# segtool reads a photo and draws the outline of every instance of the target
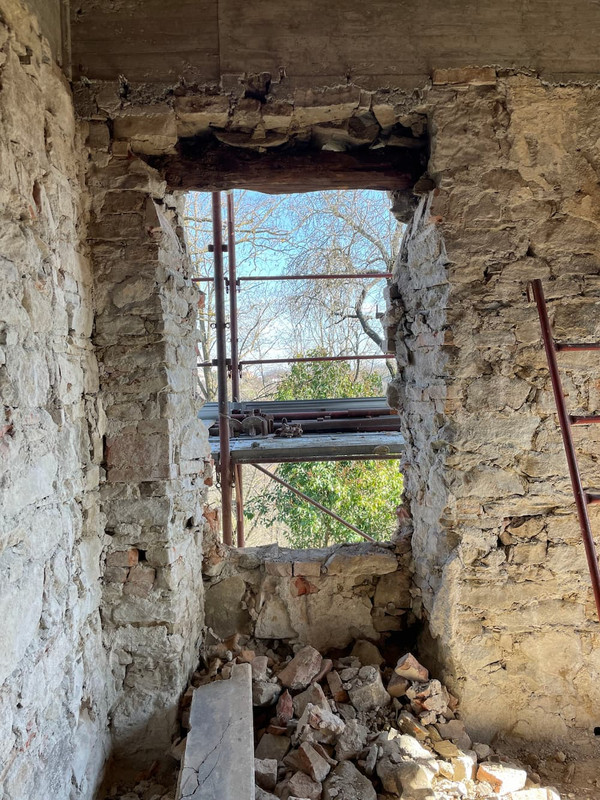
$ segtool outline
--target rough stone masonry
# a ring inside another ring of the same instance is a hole
[[[596,10],[561,4],[555,21],[546,4],[479,6],[470,19],[454,4],[427,3],[412,16],[403,5],[376,16],[357,3],[322,11],[261,3],[250,12],[230,3],[219,34],[216,4],[193,4],[192,47],[186,46],[181,17],[190,4],[146,3],[151,26],[139,25],[139,3],[72,3],[71,30],[58,1],[0,0],[0,512],[0,793],[7,800],[37,797],[92,798],[110,758],[138,767],[164,752],[180,694],[187,684],[204,624],[202,557],[204,484],[208,450],[194,391],[194,300],[178,211],[180,200],[147,160],[177,154],[182,136],[200,136],[260,151],[295,141],[308,148],[354,150],[385,147],[429,148],[428,176],[416,187],[424,194],[413,217],[411,197],[402,198],[409,226],[389,296],[388,324],[402,372],[390,399],[399,407],[409,448],[405,468],[415,582],[410,589],[411,612],[423,622],[421,653],[460,699],[466,726],[477,740],[503,734],[588,742],[598,721],[600,657],[598,630],[572,508],[534,310],[525,302],[524,283],[542,277],[559,337],[598,339],[600,321],[598,273],[598,63],[596,46],[580,46],[597,28]],[[573,413],[598,410],[598,375],[588,356],[568,356],[565,381]],[[600,484],[597,432],[577,432],[582,467],[589,486]],[[254,37],[235,38],[236,8]],[[326,38],[332,14],[346,38]],[[173,38],[158,35],[167,16]],[[362,35],[382,46],[365,48]]]

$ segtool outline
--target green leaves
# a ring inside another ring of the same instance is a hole
[[[279,476],[375,539],[384,540],[392,534],[396,521],[396,509],[401,503],[403,480],[399,470],[399,461],[351,461],[280,464],[276,471]],[[361,537],[299,498],[284,487],[273,483],[266,491],[249,502],[246,513],[250,519],[259,514],[264,525],[271,526],[279,522],[284,523],[289,529],[288,539],[293,547],[321,547],[337,542],[360,541]],[[289,375],[280,382],[276,395],[277,400],[380,396],[383,390],[381,376],[354,371],[348,362],[314,362],[293,365]],[[326,355],[325,351],[315,350],[306,354],[313,356]]]

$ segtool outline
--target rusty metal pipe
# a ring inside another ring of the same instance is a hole
[[[588,499],[583,489],[572,436],[570,420],[562,388],[556,357],[556,352],[547,311],[541,280],[537,279],[532,282],[533,294],[536,304],[540,321],[543,342],[548,362],[551,380],[571,482],[577,511],[578,519],[590,573],[592,586],[598,615],[600,620],[600,571],[596,549],[587,508]]]
[[[317,501],[294,487],[273,473],[257,464],[251,464],[254,468],[265,474],[307,502],[345,526],[365,539],[371,542],[376,542],[377,540],[361,531],[355,526],[345,520],[334,512],[328,509]]]
[[[344,273],[322,274],[281,275],[249,276],[242,276],[237,279],[240,282],[276,281],[299,280],[321,280],[362,279],[374,278],[379,279],[388,279],[393,277],[392,273],[384,272],[367,272],[363,273]],[[192,282],[209,282],[214,279],[210,277],[197,277],[192,279]]]
[[[238,323],[237,294],[238,290],[235,233],[235,218],[233,193],[229,191],[226,196],[227,200],[228,271],[229,275],[230,329],[232,396],[233,402],[238,402],[240,398],[239,342]],[[234,473],[236,508],[236,538],[238,547],[244,547],[245,541],[243,503],[243,483],[242,466],[238,464],[233,469]]]
[[[244,366],[267,364],[288,363],[332,362],[337,361],[372,360],[382,359],[391,360],[395,358],[395,354],[391,353],[386,354],[356,355],[321,357],[304,357],[292,358],[270,359],[243,360],[238,362],[240,369]],[[197,367],[216,366],[216,360],[197,363]]]
[[[312,274],[290,275],[241,276],[238,280],[246,282],[263,281],[313,280],[333,280],[374,278],[379,279],[388,279],[392,277],[392,273],[384,272],[366,272],[362,273],[352,273]]]
[[[225,298],[221,203],[221,192],[212,192],[212,214],[214,261],[214,282],[217,367],[220,453],[220,470],[222,513],[222,528],[223,542],[228,545],[232,545],[232,485],[230,445],[226,332]]]
[[[600,350],[600,343],[562,343],[558,342],[554,345],[556,352],[567,352],[590,351],[596,351]]]

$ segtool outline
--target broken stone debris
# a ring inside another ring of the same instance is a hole
[[[561,800],[555,790],[539,786],[521,764],[510,763],[487,744],[472,742],[459,715],[458,702],[438,679],[430,678],[428,671],[410,652],[402,656],[394,666],[387,665],[374,643],[357,640],[349,655],[331,659],[324,671],[322,654],[310,646],[298,647],[293,657],[280,655],[278,643],[255,642],[253,648],[241,646],[238,637],[211,648],[204,673],[196,673],[197,684],[226,677],[237,662],[251,663],[255,712],[255,775],[257,800],[428,800]],[[264,689],[272,686],[272,701],[268,702]],[[227,664],[222,658],[224,652],[231,658]]]

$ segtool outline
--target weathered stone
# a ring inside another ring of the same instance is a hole
[[[255,757],[262,760],[274,760],[278,762],[282,760],[290,748],[290,739],[286,736],[276,736],[265,732],[261,738],[256,748]]]
[[[281,691],[281,687],[276,683],[262,680],[260,681],[253,681],[252,688],[252,699],[253,705],[261,707],[274,705],[276,703]]]
[[[270,792],[264,790],[260,787],[256,787],[255,796],[255,800],[279,800],[279,798],[275,795]]]
[[[337,740],[335,754],[337,760],[340,761],[357,758],[360,752],[364,749],[367,739],[368,729],[356,720],[349,721]]]
[[[310,646],[306,646],[299,651],[290,662],[277,676],[282,685],[293,690],[305,689],[319,672],[322,662],[322,657],[318,651]]]
[[[114,551],[107,554],[106,561],[106,567],[130,567],[136,565],[139,559],[139,551],[135,548],[131,548],[123,551]]]
[[[387,706],[391,703],[391,698],[385,689],[382,682],[380,673],[378,667],[361,667],[357,678],[352,682],[352,687],[349,691],[350,700],[353,706],[359,711],[368,711]]]
[[[307,742],[303,742],[299,747],[296,754],[298,767],[307,774],[314,780],[320,783],[324,781],[330,770],[330,764],[318,751],[315,746]]]
[[[397,717],[397,723],[399,728],[402,732],[413,736],[420,741],[423,741],[429,737],[429,732],[427,728],[416,719],[413,715],[406,711],[401,711]]]
[[[335,701],[343,703],[348,701],[348,695],[343,686],[342,680],[339,673],[335,670],[328,673],[327,678],[328,685],[332,696]]]
[[[489,783],[492,787],[493,791],[503,795],[520,790],[524,788],[527,780],[527,774],[525,770],[520,768],[501,763],[485,762],[481,762],[477,770],[477,779]]]
[[[406,678],[402,678],[394,672],[389,681],[387,686],[387,690],[391,697],[400,697],[405,695],[410,683]]]
[[[385,608],[390,604],[397,608],[410,608],[411,604],[411,598],[409,590],[411,585],[411,577],[409,572],[405,570],[399,570],[381,576],[377,584],[373,601],[375,606]]]
[[[205,594],[206,622],[207,626],[211,628],[219,638],[226,638],[236,632],[246,632],[249,628],[250,617],[247,612],[241,609],[241,605],[246,589],[245,581],[239,576],[234,576],[220,581],[207,589]]]
[[[321,561],[299,561],[293,563],[293,572],[294,576],[315,577],[320,577],[321,571]]]
[[[377,647],[373,643],[363,640],[358,640],[355,644],[351,652],[351,655],[358,658],[360,662],[363,666],[374,665],[378,667],[384,662],[383,658]]]
[[[257,786],[267,791],[274,790],[277,782],[277,760],[273,759],[264,759],[254,758],[254,767],[255,781]]]
[[[292,563],[288,562],[266,561],[264,564],[265,571],[268,575],[279,576],[292,576]]]
[[[455,756],[451,757],[451,762],[453,769],[453,779],[459,783],[466,780],[471,781],[475,779],[477,764],[477,755],[472,751],[465,753],[461,751]]]
[[[293,701],[289,691],[285,690],[278,699],[276,710],[276,717],[279,724],[283,726],[287,724],[294,716]]]
[[[301,741],[333,743],[343,731],[345,727],[344,721],[330,711],[315,705],[308,703],[302,716],[298,722],[297,731],[297,736]]]
[[[194,690],[190,716],[190,728],[178,782],[178,795],[197,799],[217,796],[217,790],[231,797],[251,797],[254,790],[254,768],[251,693],[251,676],[249,664],[234,665],[231,679],[212,683]],[[235,749],[236,757],[234,764],[221,758],[222,750]]]
[[[395,668],[395,671],[397,675],[411,681],[427,681],[429,677],[429,674],[427,669],[421,665],[411,653],[407,653],[399,659]]]
[[[396,556],[390,552],[381,551],[355,555],[340,552],[335,554],[331,560],[326,563],[327,575],[369,575],[376,574],[381,575],[396,571],[398,567],[398,562]]]
[[[318,683],[313,683],[303,692],[297,695],[293,699],[293,707],[295,716],[299,718],[302,717],[307,704],[311,703],[320,707],[326,710],[330,710],[322,688]]]
[[[376,792],[370,780],[361,774],[351,761],[343,761],[334,769],[324,783],[323,788],[323,800],[377,800]]]
[[[277,596],[270,596],[265,601],[259,613],[254,629],[254,633],[257,638],[266,639],[271,639],[278,638],[283,639],[294,638],[296,633],[291,623],[289,612],[283,600]]]
[[[443,739],[450,740],[463,750],[470,750],[472,744],[471,739],[465,729],[464,721],[455,719],[444,723],[437,723],[435,727]]]
[[[433,749],[443,758],[447,760],[459,756],[460,752],[459,748],[451,742],[444,740],[433,742]]]
[[[303,772],[296,772],[289,780],[287,789],[291,796],[308,800],[320,800],[322,792],[321,784],[313,779]]]
[[[268,656],[256,656],[248,662],[251,664],[252,675],[253,681],[264,681],[267,679],[268,671]]]

